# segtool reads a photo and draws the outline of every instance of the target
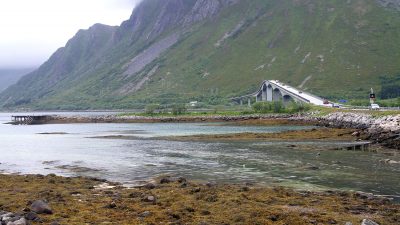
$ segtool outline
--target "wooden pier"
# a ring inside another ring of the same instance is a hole
[[[42,124],[49,120],[51,117],[52,116],[44,115],[37,116],[31,115],[24,115],[22,116],[12,116],[12,121],[11,123],[15,125],[27,125]]]
[[[350,145],[343,146],[338,148],[337,150],[341,150],[358,151],[370,151],[370,149],[371,143],[369,142],[357,142],[359,143],[355,143]]]

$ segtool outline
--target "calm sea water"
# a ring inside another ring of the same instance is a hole
[[[5,125],[10,119],[11,114],[0,112],[0,170],[4,173],[43,174],[54,173],[66,176],[94,176],[133,185],[163,174],[170,174],[205,181],[234,182],[255,182],[270,185],[281,185],[304,189],[324,189],[359,190],[378,194],[396,196],[400,196],[400,165],[389,165],[379,162],[383,159],[390,159],[400,161],[400,156],[357,151],[340,151],[326,150],[350,143],[332,142],[186,142],[145,139],[151,137],[174,135],[207,134],[247,132],[278,132],[287,130],[306,129],[311,127],[293,126],[273,126],[269,127],[253,126],[221,126],[215,123],[158,124],[76,124],[20,126]],[[129,135],[142,138],[134,140],[116,140],[92,138],[107,135]],[[66,132],[67,134],[42,135],[43,132]]]

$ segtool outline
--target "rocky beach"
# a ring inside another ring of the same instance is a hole
[[[0,216],[1,224],[12,225],[41,224],[49,224],[53,225],[62,224],[108,224],[123,225],[146,224],[188,224],[199,225],[232,224],[338,224],[354,225],[398,224],[400,220],[400,205],[391,203],[389,199],[359,192],[327,191],[323,192],[297,191],[281,187],[265,187],[250,183],[234,184],[201,183],[189,181],[182,177],[160,177],[133,188],[126,188],[117,183],[111,183],[101,179],[77,177],[76,178],[60,177],[51,174],[47,176],[37,175],[0,175]]]
[[[362,139],[368,140],[374,143],[378,143],[384,145],[385,147],[392,148],[400,150],[400,114],[395,115],[391,115],[379,117],[375,117],[369,114],[355,113],[332,113],[328,115],[323,117],[314,118],[320,125],[328,127],[343,128],[348,128],[357,129],[356,136],[364,137]]]

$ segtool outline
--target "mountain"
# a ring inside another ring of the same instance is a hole
[[[29,73],[35,69],[33,68],[22,68],[20,69],[0,69],[0,92],[4,91],[6,89],[10,86],[14,84],[23,76]]]
[[[97,24],[86,30],[80,30],[64,47],[59,49],[40,68],[26,76],[0,95],[0,105],[4,108],[63,109],[87,109],[139,107],[153,102],[163,104],[196,100],[212,104],[226,102],[229,97],[237,96],[255,91],[262,80],[275,79],[330,99],[367,97],[371,87],[380,92],[383,85],[400,85],[400,0],[333,0],[329,1],[309,0],[144,0],[133,12],[130,18],[117,27]]]

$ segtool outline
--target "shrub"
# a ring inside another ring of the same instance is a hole
[[[271,102],[257,102],[252,105],[253,110],[257,113],[268,113],[272,112],[272,108],[273,108],[272,104],[274,103]]]
[[[280,113],[284,112],[285,108],[284,110],[284,104],[283,106],[282,102],[278,101],[277,102],[273,102],[273,112],[276,113]]]
[[[185,105],[183,104],[174,104],[172,107],[172,111],[173,115],[178,115],[183,114],[187,112],[187,109]]]
[[[311,106],[308,104],[304,104],[300,103],[292,102],[285,106],[282,102],[278,101],[279,102],[257,102],[252,105],[254,112],[259,113],[291,113],[302,112],[307,111],[311,109]]]
[[[310,104],[305,104],[301,103],[291,102],[286,108],[287,111],[291,113],[303,112],[308,111],[312,108]]]

